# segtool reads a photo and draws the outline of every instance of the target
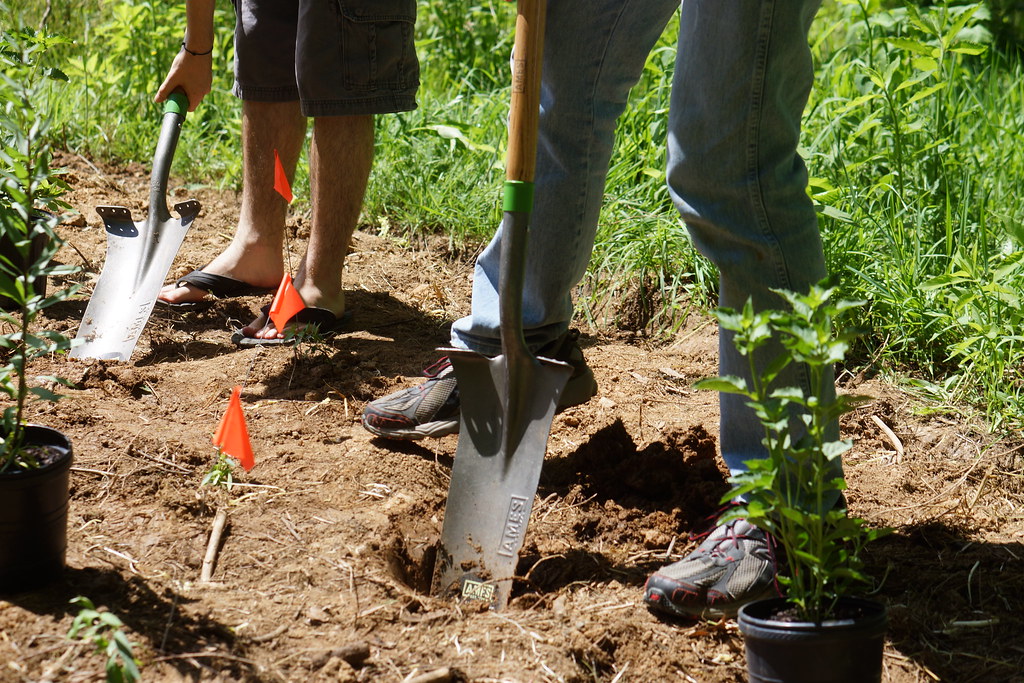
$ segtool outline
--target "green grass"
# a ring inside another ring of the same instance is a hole
[[[819,20],[819,76],[804,130],[812,171],[812,192],[822,206],[822,227],[831,270],[839,274],[844,297],[868,300],[866,351],[887,367],[916,377],[915,384],[939,403],[975,405],[999,429],[1021,426],[1024,354],[1020,333],[1024,249],[1019,202],[1013,201],[1024,180],[1020,148],[1024,117],[1021,63],[994,50],[985,29],[986,7],[977,3],[920,9],[913,5],[889,10],[863,3],[832,4]]]
[[[983,413],[998,430],[1024,427],[1024,343],[1021,338],[1024,279],[1024,141],[1024,74],[1018,54],[991,40],[987,4],[938,2],[926,7],[894,0],[826,0],[811,32],[818,76],[805,119],[803,149],[812,177],[810,192],[817,205],[830,269],[839,276],[841,298],[867,300],[863,321],[869,330],[852,356],[875,361],[890,374],[907,377],[937,404],[967,406]],[[365,225],[402,240],[424,233],[446,234],[456,248],[487,240],[498,223],[508,97],[507,70],[515,4],[495,0],[420,0],[417,33],[423,76],[417,111],[378,118],[376,160],[365,207]],[[692,308],[713,306],[717,279],[713,267],[694,252],[664,187],[665,138],[674,44],[674,23],[652,54],[619,129],[594,256],[579,293],[580,316],[670,336]],[[149,162],[160,111],[150,100],[180,43],[184,5],[178,0],[85,1],[55,4],[44,26],[74,41],[46,53],[71,81],[53,88],[47,105],[53,114],[56,144],[99,160]],[[237,188],[240,179],[239,106],[231,95],[231,6],[219,3],[214,90],[186,123],[173,171],[191,182]],[[20,17],[30,28],[39,29],[44,5],[33,0],[13,0],[5,17]],[[304,210],[309,185],[301,163],[294,210]]]

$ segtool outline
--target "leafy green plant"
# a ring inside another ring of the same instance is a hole
[[[59,71],[40,67],[38,56],[61,39],[25,32],[4,32],[0,36],[0,60],[5,64],[0,80],[0,100],[4,101],[0,115],[0,224],[4,248],[0,256],[0,294],[4,299],[4,309],[0,314],[3,329],[0,337],[0,389],[13,403],[4,409],[0,434],[0,472],[16,468],[30,468],[39,466],[37,451],[24,445],[25,412],[31,400],[55,401],[60,397],[45,386],[29,386],[27,372],[29,363],[35,358],[70,348],[70,339],[54,331],[34,331],[34,324],[42,311],[74,294],[78,286],[65,287],[46,297],[44,290],[47,277],[71,274],[75,269],[52,262],[62,242],[54,230],[59,219],[51,212],[65,206],[57,199],[66,187],[50,167],[50,148],[46,138],[50,119],[36,107],[43,80],[64,78]],[[52,383],[64,383],[58,377],[43,378]]]
[[[81,595],[69,601],[80,609],[67,635],[68,639],[78,639],[92,642],[98,652],[106,655],[107,659],[105,668],[107,683],[130,683],[141,679],[138,663],[133,654],[133,644],[123,631],[123,622],[115,615],[109,612],[97,610],[91,600]]]
[[[776,290],[793,309],[788,312],[770,310],[755,312],[750,300],[741,311],[723,308],[716,313],[722,328],[733,332],[736,349],[749,360],[751,381],[738,377],[721,377],[700,382],[697,387],[745,396],[764,427],[767,458],[748,461],[748,471],[731,476],[732,488],[724,500],[742,498],[747,501],[729,511],[727,518],[744,518],[773,536],[782,550],[785,568],[780,568],[780,581],[785,588],[787,600],[794,605],[803,620],[819,623],[829,617],[838,599],[868,579],[861,572],[861,548],[884,532],[867,526],[863,520],[850,517],[836,505],[846,487],[841,468],[841,457],[852,445],[852,441],[833,438],[835,421],[859,402],[861,397],[837,394],[826,388],[833,364],[842,361],[854,334],[847,330],[834,335],[831,328],[836,317],[859,303],[831,300],[835,290],[819,284],[805,295]],[[807,371],[809,392],[796,387],[775,387],[774,381],[782,370],[793,363],[803,364]],[[755,356],[773,338],[780,341],[784,351],[758,374]]]
[[[823,6],[813,44],[819,66],[804,129],[813,197],[818,205],[829,270],[846,273],[839,284],[843,298],[868,300],[862,319],[869,331],[858,342],[857,354],[870,355],[885,373],[908,376],[933,399],[959,412],[982,411],[997,431],[1014,432],[1024,423],[1019,375],[1024,353],[1014,322],[1021,313],[1013,293],[1024,288],[1024,270],[1019,265],[1024,246],[1019,227],[1024,221],[1024,210],[1014,197],[1024,190],[1024,165],[1016,145],[1007,144],[1024,125],[1024,65],[995,50],[987,26],[991,2],[843,0]]]
[[[234,482],[233,477],[233,468],[239,464],[237,460],[227,455],[218,449],[217,455],[217,459],[201,480],[200,486],[210,486],[216,488],[222,488],[227,491],[230,491]]]

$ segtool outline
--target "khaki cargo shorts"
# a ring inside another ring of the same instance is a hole
[[[361,115],[408,111],[416,108],[415,94],[419,83],[419,66],[414,47],[415,0],[234,0],[236,16],[234,94],[244,100],[268,102],[300,101],[304,116]]]

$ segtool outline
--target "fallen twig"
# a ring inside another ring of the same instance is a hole
[[[264,634],[251,637],[250,640],[255,643],[262,643],[270,641],[285,633],[288,630],[289,624],[283,624],[274,630]]]
[[[876,424],[886,437],[897,453],[897,463],[901,463],[904,455],[904,447],[901,441],[895,433],[876,415],[871,415],[870,418]]]
[[[81,467],[76,467],[72,466],[70,470],[74,472],[89,473],[105,476],[109,476],[113,477],[122,476],[115,473],[103,470],[94,469]]]
[[[405,679],[405,683],[447,683],[453,680],[453,675],[452,670],[448,667],[444,667],[436,670]]]
[[[202,566],[200,581],[206,583],[211,580],[213,571],[215,565],[220,543],[227,520],[227,509],[222,507],[217,510],[213,523]]]
[[[174,462],[132,447],[135,444],[131,444],[125,451],[129,456],[133,456],[152,461],[174,469],[185,474],[189,474],[193,471],[191,468],[185,467]]]

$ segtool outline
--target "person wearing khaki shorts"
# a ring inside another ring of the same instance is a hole
[[[310,240],[293,282],[309,310],[318,309],[325,333],[340,325],[345,309],[341,273],[359,214],[373,158],[374,115],[415,109],[420,67],[413,47],[416,0],[234,0],[236,14],[234,94],[242,100],[243,187],[238,225],[231,244],[206,267],[162,289],[160,299],[169,305],[189,305],[209,295],[227,296],[273,290],[282,279],[284,226],[287,205],[273,189],[275,149],[291,181],[304,140],[308,117],[314,121],[309,155],[312,215]],[[178,87],[186,92],[192,112],[210,90],[212,82],[213,0],[186,0],[187,27],[183,43],[154,99],[159,103]],[[285,335],[262,315],[242,329],[238,341],[244,345],[281,342]]]

